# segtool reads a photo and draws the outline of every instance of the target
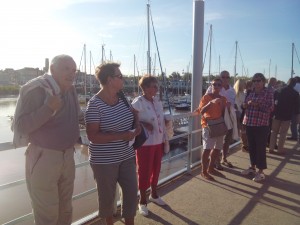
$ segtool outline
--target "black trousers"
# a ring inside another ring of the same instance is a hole
[[[267,168],[266,157],[266,150],[267,142],[269,131],[269,126],[246,126],[246,133],[248,141],[248,145],[250,158],[250,162],[252,166],[256,166],[259,169],[265,169]]]

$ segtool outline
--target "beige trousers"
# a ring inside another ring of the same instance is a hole
[[[25,165],[26,173],[26,179],[28,191],[32,202],[31,201],[34,216],[35,224],[40,225],[68,225],[72,223],[72,196],[74,187],[75,171],[74,152],[74,148],[67,149],[63,152],[44,148],[30,144],[26,151],[26,161]]]
[[[280,152],[284,151],[283,148],[286,138],[288,130],[290,125],[290,121],[282,121],[275,119],[273,119],[272,123],[272,127],[270,140],[269,149],[270,151],[274,150],[277,141],[277,137],[279,133],[280,134],[278,142],[278,152]]]

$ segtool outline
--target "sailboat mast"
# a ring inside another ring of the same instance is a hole
[[[84,79],[85,77],[84,82],[84,90],[85,98],[84,96],[85,102],[85,106],[87,102],[86,101],[87,88],[86,90],[87,83],[87,79],[86,75],[87,77],[86,64],[86,44],[84,44]]]
[[[271,76],[270,72],[271,64],[271,58],[269,61],[269,80]]]
[[[150,68],[149,72],[150,74],[148,75],[151,75],[151,65],[150,48],[150,21],[152,24],[153,32],[156,48],[158,56],[160,67],[161,73],[162,75],[165,93],[168,103],[169,107],[169,111],[171,115],[172,114],[171,109],[169,102],[168,93],[166,89],[166,73],[165,75],[162,69],[162,65],[158,47],[157,40],[153,23],[153,19],[150,11],[150,7],[149,0],[147,6],[148,12],[148,41],[149,39],[148,47],[149,45],[148,54],[149,52],[148,56],[149,70]],[[150,20],[151,18],[151,22]]]
[[[220,73],[221,63],[221,59],[219,54],[219,75]]]
[[[237,57],[237,50],[238,42],[237,41],[235,42],[236,48],[235,55],[235,59],[234,72],[234,82],[235,84],[237,74],[236,71]]]
[[[136,57],[134,53],[134,93],[135,91],[135,87],[137,83],[136,80],[136,75],[135,74],[136,70],[135,66],[136,62]]]
[[[210,46],[209,59],[209,71],[208,78],[208,82],[210,82],[211,68],[211,52],[212,38],[212,23],[210,26],[210,36],[209,34],[210,39],[209,37],[210,42]]]
[[[112,51],[110,49],[110,62],[114,61],[113,60]]]
[[[89,78],[90,92],[90,96],[92,92],[92,75],[91,77],[92,71],[92,54],[90,50],[90,73]]]
[[[150,76],[151,74],[151,64],[150,49],[150,4],[148,0],[147,7],[147,24],[148,40],[148,44],[147,59],[147,72]]]
[[[187,74],[186,78],[187,76],[186,80],[187,78],[186,85],[186,93],[188,93],[188,87],[190,86],[190,82],[189,73],[190,61],[187,66]]]
[[[138,97],[140,94],[140,89],[138,84],[139,78],[140,80],[139,72],[137,64],[137,61],[136,63],[137,77],[137,87]]]
[[[152,75],[156,76],[156,70],[155,72],[156,68],[156,54],[155,52],[154,57],[153,70]]]
[[[293,65],[294,51],[294,43],[292,43],[292,61],[291,74],[291,78],[293,78],[294,72]]]
[[[101,64],[105,63],[104,62],[104,46],[106,45],[102,44],[101,53],[102,55],[101,60]]]

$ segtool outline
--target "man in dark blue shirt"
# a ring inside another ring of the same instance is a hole
[[[299,115],[299,93],[293,89],[296,83],[296,78],[292,78],[288,81],[288,85],[275,91],[274,96],[275,105],[274,116],[272,123],[271,137],[270,139],[269,152],[271,153],[284,154],[284,150],[283,148],[285,141],[288,129],[293,115]],[[274,150],[277,140],[277,135],[280,134],[278,145],[278,150],[276,153]]]
[[[291,137],[288,137],[287,140],[296,141],[298,140],[298,134],[300,134],[300,128],[297,122],[296,114],[295,114],[292,116],[290,128],[291,132]],[[300,92],[300,78],[299,76],[295,76],[294,78],[296,81],[296,85],[294,86],[294,90],[296,90],[299,94]],[[300,98],[299,96],[299,100],[300,102]]]

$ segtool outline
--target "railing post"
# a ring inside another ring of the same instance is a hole
[[[189,174],[191,170],[192,160],[192,134],[193,122],[192,124],[193,116],[189,116],[188,131],[188,146],[187,144],[188,154],[187,167],[187,171]]]

